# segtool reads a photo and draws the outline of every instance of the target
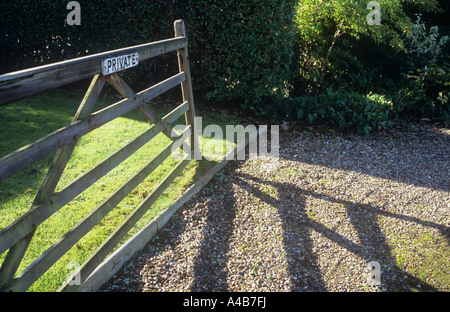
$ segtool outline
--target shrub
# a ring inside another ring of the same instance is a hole
[[[210,99],[220,102],[234,102],[240,104],[245,108],[253,107],[255,111],[263,112],[266,108],[262,99],[280,93],[286,86],[289,79],[289,66],[293,52],[292,32],[289,27],[293,9],[293,1],[285,0],[251,0],[247,1],[217,0],[188,0],[156,1],[104,0],[79,1],[81,8],[81,26],[65,26],[66,17],[69,12],[66,8],[67,0],[61,1],[44,0],[40,1],[24,0],[26,1],[8,1],[3,4],[0,20],[2,26],[0,60],[0,71],[6,72],[143,43],[173,37],[173,20],[184,19],[189,40],[190,61],[194,90],[202,89]],[[142,77],[153,77],[171,68],[177,69],[176,58],[172,57],[148,62],[136,69],[124,72],[133,81],[139,83]]]
[[[408,36],[408,46],[410,53],[405,56],[406,64],[403,68],[402,79],[398,82],[399,90],[397,93],[394,107],[394,111],[397,116],[411,116],[424,118],[424,117],[449,123],[450,104],[445,98],[445,94],[450,94],[450,67],[448,64],[450,58],[448,54],[449,50],[448,44],[449,36],[439,36],[439,30],[437,26],[430,27],[428,32],[424,22],[422,22],[419,14],[416,21],[412,26],[412,30]]]
[[[196,84],[202,86],[208,98],[220,102],[237,103],[246,109],[250,109],[257,113],[265,114],[273,102],[266,102],[265,98],[281,95],[286,87],[290,77],[289,67],[293,54],[293,32],[290,28],[293,8],[289,1],[280,0],[216,1],[202,0],[204,1],[192,1],[195,5],[195,10],[186,18],[189,26],[188,30],[192,38],[191,54],[193,59],[192,67]]]
[[[442,120],[448,123],[449,103],[444,96],[450,93],[449,84],[449,51],[445,44],[449,38],[439,36],[439,30],[436,25],[427,29],[419,17],[414,24],[411,17],[413,12],[422,11],[431,14],[445,14],[440,1],[433,0],[413,1],[385,0],[379,1],[381,9],[381,25],[371,25],[366,21],[368,1],[349,1],[345,0],[331,1],[307,0],[298,2],[295,16],[297,24],[298,43],[296,51],[299,64],[298,78],[294,86],[300,92],[293,92],[305,100],[304,106],[306,110],[322,109],[322,105],[313,102],[330,97],[330,90],[326,95],[327,89],[344,90],[341,95],[344,105],[332,100],[326,117],[343,128],[348,128],[350,123],[361,131],[366,132],[385,125],[387,110],[381,108],[387,105],[379,103],[372,108],[372,103],[381,99],[370,96],[368,104],[364,106],[348,103],[363,103],[357,94],[366,94],[372,91],[382,94],[388,94],[392,101],[389,113],[391,118],[410,116],[425,117],[435,120]],[[319,118],[322,111],[309,113],[300,110],[300,114],[307,122]],[[368,115],[366,120],[361,116],[364,110]],[[333,112],[333,107],[338,107],[343,111]],[[355,109],[354,113],[348,112],[349,108]],[[316,94],[326,94],[320,97]],[[302,96],[306,91],[307,97]],[[290,116],[296,115],[291,112]]]
[[[356,130],[357,133],[368,134],[379,129],[385,129],[392,125],[390,117],[392,106],[392,102],[381,95],[375,94],[369,94],[365,96],[356,93],[330,89],[325,93],[317,95],[297,97],[289,100],[286,104],[292,116],[297,119],[305,121],[311,124],[319,122],[322,123],[327,123],[342,130]]]

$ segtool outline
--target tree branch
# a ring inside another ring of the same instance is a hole
[[[322,65],[322,70],[321,68],[322,76],[324,72],[328,63],[329,58],[334,47],[336,43],[337,39],[342,33],[341,25],[342,24],[338,25],[336,30],[334,36],[332,43],[328,51],[327,55],[323,64]]]

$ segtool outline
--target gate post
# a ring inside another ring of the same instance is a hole
[[[181,83],[183,101],[188,101],[189,105],[189,111],[185,115],[187,125],[191,125],[191,153],[194,152],[194,159],[201,160],[201,152],[199,146],[199,142],[198,137],[197,128],[195,124],[195,110],[191,79],[189,61],[187,45],[184,48],[177,50],[178,63],[179,67],[179,71],[185,73],[185,81]],[[174,21],[174,25],[175,37],[186,37],[185,22],[182,19]]]

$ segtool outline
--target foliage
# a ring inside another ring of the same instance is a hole
[[[66,8],[68,0],[61,1],[45,0],[39,1],[26,0],[22,1],[9,1],[2,3],[2,13],[0,20],[2,27],[2,33],[0,39],[0,72],[3,73],[93,54],[106,51],[163,39],[173,36],[173,20],[167,16],[172,3],[165,1],[157,1],[149,3],[121,0],[112,0],[107,2],[99,0],[79,1],[81,8],[81,25],[68,26],[66,22],[67,15],[71,11]],[[153,83],[166,74],[168,57],[163,57],[145,62],[138,67],[125,73],[128,82],[133,86],[137,83],[138,87],[143,87],[139,83],[143,76],[148,82]],[[177,58],[172,58],[174,65]]]
[[[438,27],[434,26],[430,27],[428,33],[425,23],[421,21],[419,14],[416,21],[412,26],[412,30],[407,37],[408,41],[407,46],[409,53],[406,57],[407,63],[402,74],[402,78],[399,83],[399,90],[397,94],[397,99],[398,105],[395,106],[395,114],[430,118],[434,120],[442,120],[448,124],[450,121],[450,107],[445,95],[450,93],[450,77],[449,56],[445,49],[449,38],[448,36],[440,36]]]
[[[162,39],[167,36],[173,21],[165,19],[156,22],[152,16],[164,15],[168,8],[162,1],[151,4],[135,3],[130,1],[110,0],[106,6],[104,1],[80,1],[81,11],[81,26],[67,26],[66,21],[67,14],[71,12],[65,8],[68,0],[62,1],[43,0],[39,1],[27,0],[23,1],[10,1],[2,4],[3,13],[1,17],[2,31],[2,69],[15,57],[19,61],[13,62],[14,70],[34,64],[48,63],[109,50],[154,40]]]
[[[365,96],[352,92],[348,92],[344,90],[334,90],[330,89],[324,93],[316,95],[306,95],[289,99],[287,106],[291,116],[295,116],[299,119],[311,124],[316,123],[325,123],[345,131],[354,130],[359,133],[368,134],[375,130],[381,129],[385,129],[391,125],[390,117],[392,106],[392,101],[381,95],[375,94],[369,94]]]
[[[437,26],[426,28],[423,20],[443,12],[440,5],[445,0],[379,0],[381,11],[381,25],[370,25],[366,19],[372,9],[366,5],[370,1],[334,0],[253,0],[236,2],[231,0],[182,0],[138,2],[127,0],[81,0],[81,26],[66,26],[65,21],[68,11],[66,7],[68,0],[58,2],[47,0],[37,1],[25,0],[5,2],[0,22],[3,31],[0,37],[0,72],[6,72],[166,38],[173,37],[173,20],[184,19],[189,40],[189,53],[193,85],[198,103],[203,97],[219,106],[238,106],[258,116],[277,122],[298,116],[289,106],[297,102],[296,98],[327,96],[330,90],[347,90],[351,99],[359,93],[364,99],[369,93],[382,94],[394,101],[390,117],[416,116],[448,121],[449,70],[448,45]],[[171,54],[144,62],[140,66],[121,73],[130,85],[138,90],[178,71],[175,57]],[[414,12],[425,12],[425,17],[414,17]]]
[[[389,111],[390,119],[408,116],[425,117],[435,120],[448,121],[449,105],[445,97],[449,92],[448,58],[442,57],[445,53],[447,37],[440,37],[438,27],[434,26],[427,30],[420,18],[414,23],[411,12],[424,11],[430,15],[443,12],[437,0],[412,1],[387,0],[379,1],[381,11],[381,24],[372,26],[366,21],[371,9],[367,1],[354,1],[340,0],[336,1],[304,0],[297,3],[296,16],[298,43],[297,48],[298,78],[294,83],[294,93],[304,107],[300,114],[306,120],[312,120],[318,113],[314,116],[314,109],[325,110],[320,103],[328,97],[332,107],[338,107],[343,110],[340,115],[331,113],[326,115],[332,123],[337,123],[342,128],[348,128],[347,121],[351,119],[347,111],[348,106],[355,110],[352,125],[361,132],[365,125],[369,126],[363,132],[392,124],[384,121],[386,114],[379,112],[382,124],[376,125],[377,119],[368,118],[364,121],[358,116],[363,112],[369,113],[373,108],[370,104],[367,110],[361,110],[358,105],[339,105],[334,99],[334,94],[340,94],[342,102],[365,102],[356,99],[363,96],[357,94],[382,94],[391,99]],[[303,115],[302,111],[313,110],[309,115]],[[290,112],[291,118],[296,116],[295,112]],[[370,103],[374,100],[372,95]],[[383,104],[379,108],[387,106]]]
[[[416,14],[417,18],[416,22],[411,25],[410,31],[406,34],[407,42],[409,48],[409,52],[421,55],[430,55],[434,60],[440,56],[441,52],[449,38],[448,36],[444,36],[439,39],[439,33],[438,26],[433,26],[429,29],[429,33],[427,34],[426,26],[424,22],[421,21],[421,14]]]
[[[404,3],[412,3],[433,12],[438,10],[438,2],[434,0],[413,1],[387,0],[376,1],[380,4],[381,21],[379,25],[372,25],[368,23],[368,15],[371,11],[367,1],[360,1],[342,0],[336,1],[306,0],[299,2],[296,8],[296,14],[297,32],[299,37],[298,58],[301,65],[299,74],[311,85],[321,85],[326,74],[337,79],[342,75],[334,63],[342,59],[350,59],[349,46],[353,45],[362,38],[366,37],[372,39],[371,46],[385,44],[394,49],[401,51],[405,51],[405,41],[402,34],[410,32],[411,21],[404,9]],[[353,59],[352,63],[357,63],[358,60]],[[338,44],[343,41],[342,45]]]
[[[203,86],[208,98],[222,103],[227,102],[239,103],[242,107],[263,114],[267,108],[263,98],[279,96],[286,87],[286,83],[289,79],[289,66],[293,53],[293,33],[289,27],[292,7],[289,1],[279,0],[254,0],[239,2],[229,0],[223,1],[205,1],[194,1],[196,10],[188,19],[192,36],[192,51],[198,55],[193,65],[194,76],[199,84]]]
[[[67,1],[60,2],[48,0],[38,1],[24,0],[26,1],[10,1],[4,4],[0,23],[4,26],[0,43],[3,47],[0,56],[1,61],[0,68],[2,72],[6,72],[142,43],[173,37],[173,21],[180,18],[185,20],[189,40],[189,47],[194,87],[206,93],[210,99],[221,102],[230,101],[240,103],[247,108],[252,107],[259,109],[261,98],[274,95],[284,87],[289,78],[289,65],[293,52],[293,33],[289,28],[293,1],[281,0],[255,0],[239,2],[229,0],[223,1],[199,0],[146,1],[112,0],[106,3],[102,0],[80,1],[81,11],[81,26],[66,26],[65,19],[69,12],[66,8]],[[167,58],[148,62],[126,73],[132,72],[131,79],[138,83],[144,77],[164,76],[165,72],[179,70],[172,54]]]

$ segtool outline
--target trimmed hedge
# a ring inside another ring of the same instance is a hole
[[[290,19],[293,11],[292,2],[280,0],[216,1],[205,1],[191,1],[200,5],[197,12],[187,18],[193,40],[194,57],[195,61],[193,65],[197,82],[206,89],[207,96],[218,101],[237,102],[244,108],[261,112],[265,110],[264,98],[273,96],[281,93],[289,80],[290,76],[289,66],[293,56],[294,33]]]
[[[86,1],[80,0],[81,10],[81,26],[66,26],[66,17],[70,11],[65,8],[69,1],[40,0],[42,1],[26,0],[22,1],[9,1],[2,4],[2,14],[0,18],[2,26],[1,51],[1,70],[15,70],[58,61],[160,39],[173,35],[172,22],[159,16],[165,16],[169,6],[165,1],[156,1],[149,4],[134,1],[112,0],[107,1],[95,0]],[[157,21],[151,16],[158,17]]]
[[[289,78],[289,66],[293,53],[293,33],[289,27],[295,1],[275,0],[253,0],[243,1],[221,0],[167,0],[141,1],[119,0],[79,0],[81,8],[81,25],[66,26],[66,17],[69,12],[66,8],[68,1],[40,0],[26,0],[22,1],[8,1],[3,4],[0,22],[2,26],[0,60],[0,72],[3,73],[142,43],[173,37],[173,21],[180,18],[185,20],[188,33],[191,67],[194,88],[217,102],[233,101],[247,108],[262,108],[261,99],[267,96],[272,96],[281,90]],[[170,55],[146,63],[134,70],[124,73],[131,84],[139,84],[143,76],[158,79],[165,76],[170,72],[178,70],[175,58]]]
[[[171,10],[172,3],[167,1],[154,1],[147,3],[140,1],[116,0],[103,1],[99,0],[80,0],[81,12],[81,25],[66,26],[66,18],[70,11],[66,9],[68,1],[40,0],[41,1],[25,0],[23,1],[8,1],[3,4],[0,20],[3,29],[0,40],[1,49],[0,54],[0,72],[3,73],[93,54],[101,52],[163,39],[173,36],[173,22],[167,15]],[[139,84],[143,75],[149,77],[149,83],[157,82],[156,73],[161,72],[164,77],[164,72],[167,68],[168,56],[147,62],[143,62],[141,66],[124,73],[131,85]],[[176,64],[176,58],[172,57],[172,63]]]

